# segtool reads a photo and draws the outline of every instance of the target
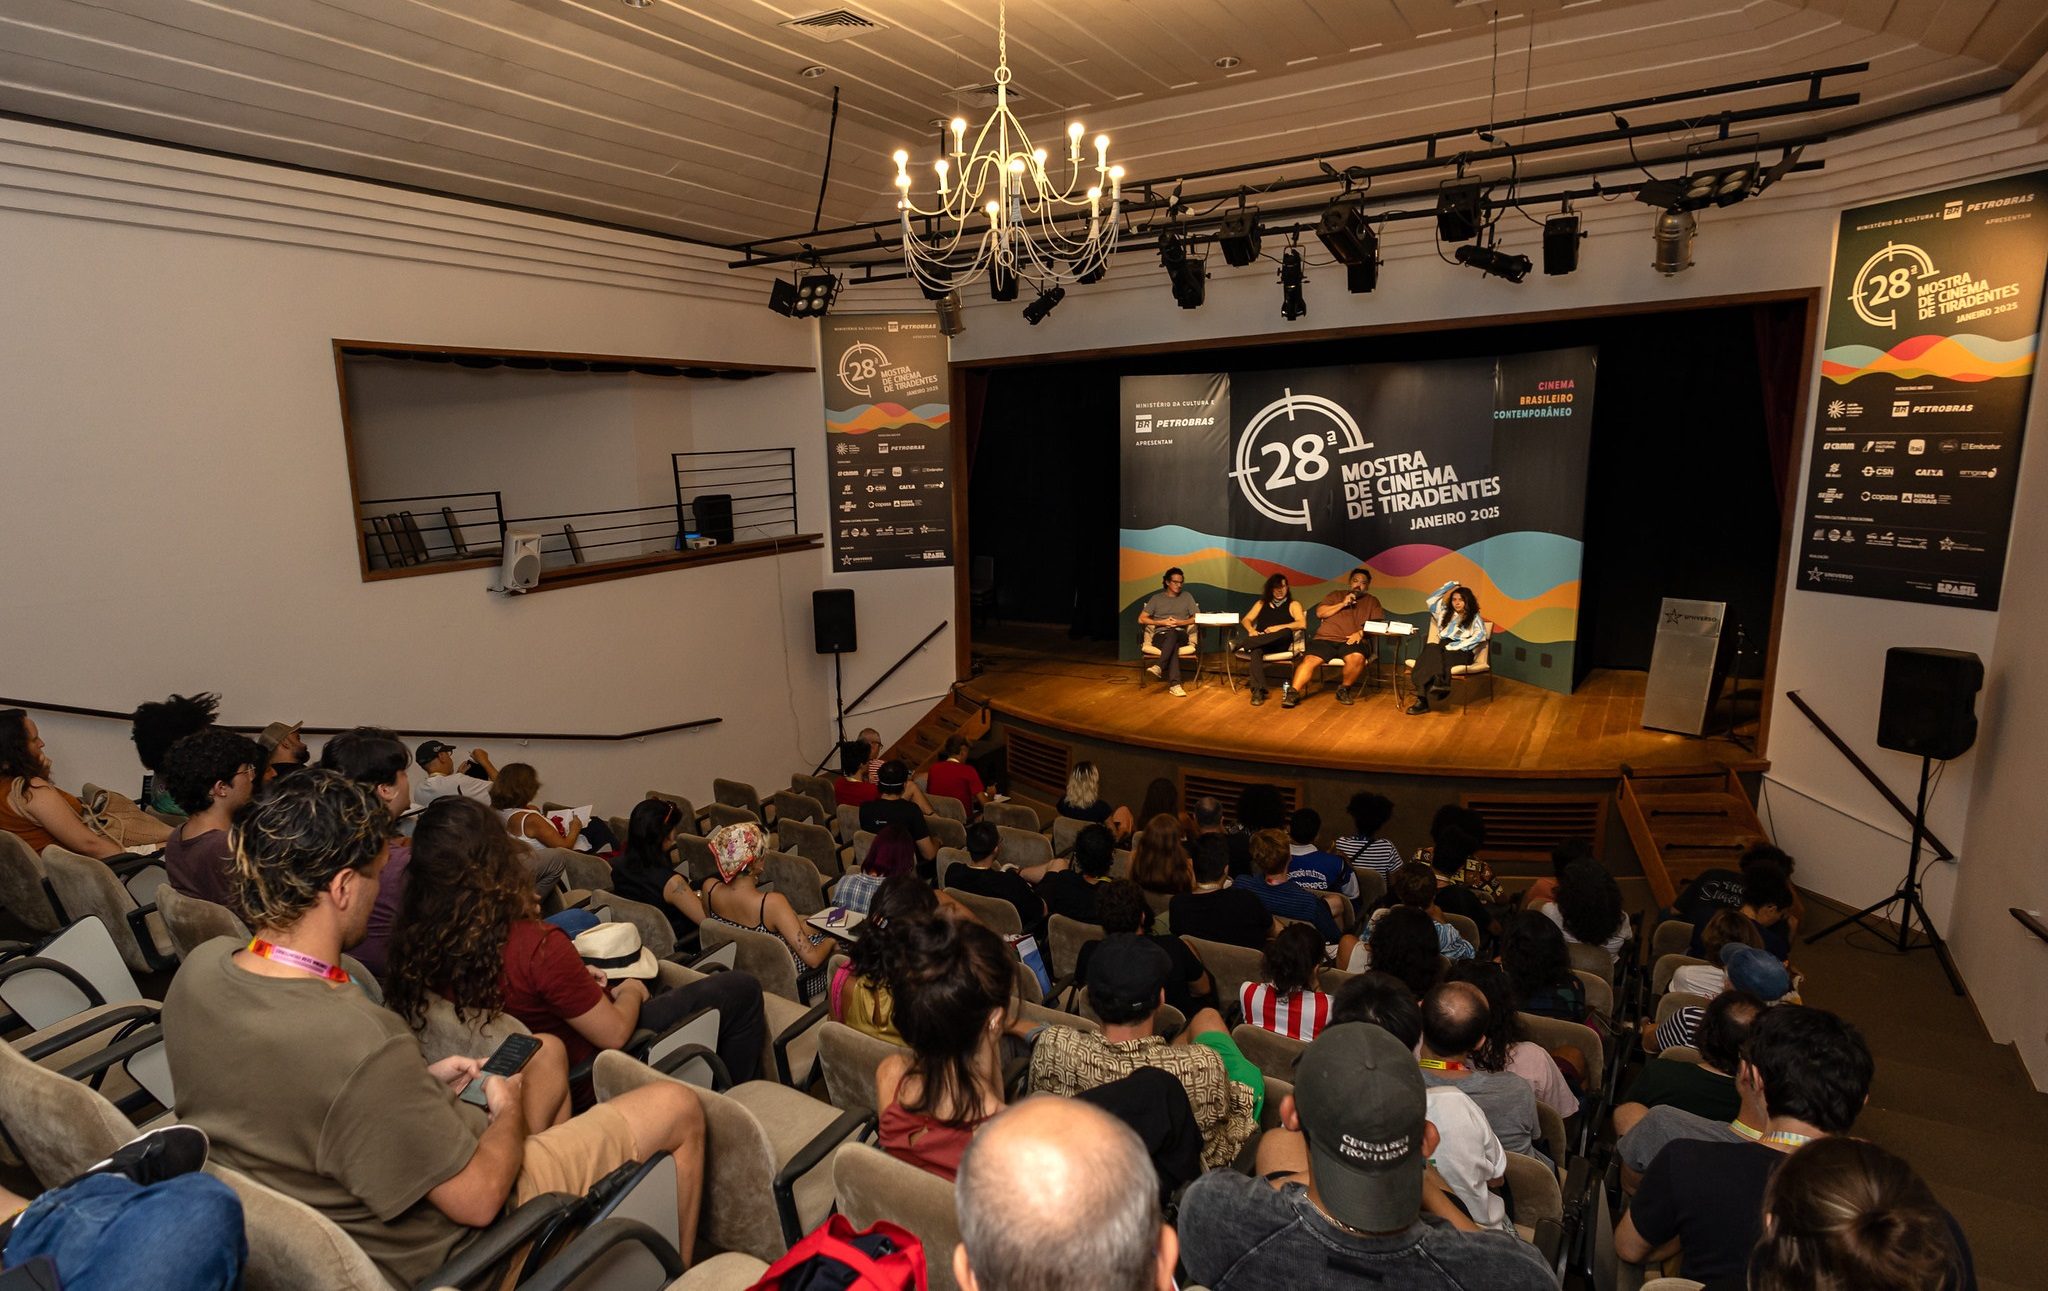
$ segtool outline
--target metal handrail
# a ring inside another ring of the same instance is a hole
[[[722,717],[709,717],[678,722],[622,733],[548,733],[454,730],[443,728],[389,728],[399,735],[435,736],[461,739],[619,742],[677,731],[702,728],[722,723]],[[66,704],[0,697],[0,705],[64,714],[132,722],[134,713]],[[308,723],[299,727],[303,734],[330,735],[340,733],[355,727],[321,726]],[[258,725],[237,725],[220,723],[220,729],[255,734],[265,728]]]

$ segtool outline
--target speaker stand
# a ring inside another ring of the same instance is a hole
[[[1936,929],[1922,899],[1919,871],[1925,828],[1926,809],[1933,758],[1923,755],[1917,800],[1912,821],[1912,833],[1907,874],[1893,894],[1805,938],[1806,944],[1813,944],[1854,923],[1891,941],[1895,950],[1902,953],[1932,946],[1956,996],[1965,994],[1963,984],[1943,938]],[[1869,918],[1897,905],[1895,938],[1867,922]],[[1913,942],[1913,924],[1916,918],[1927,941]]]
[[[832,653],[834,669],[835,726],[839,744],[844,744],[846,740],[844,725],[845,707],[843,701],[843,680],[841,670],[842,652],[836,649]]]

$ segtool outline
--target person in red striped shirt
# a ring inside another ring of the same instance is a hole
[[[1243,983],[1240,988],[1240,1002],[1246,1023],[1304,1042],[1312,1041],[1330,1018],[1331,997],[1317,989],[1325,951],[1320,938],[1309,924],[1289,923],[1268,944],[1263,953],[1261,971],[1265,981]]]

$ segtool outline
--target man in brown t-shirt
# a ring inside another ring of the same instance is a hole
[[[1363,646],[1364,623],[1387,619],[1381,603],[1369,591],[1372,573],[1362,565],[1349,572],[1346,589],[1331,592],[1315,608],[1318,625],[1292,680],[1283,693],[1283,707],[1292,708],[1300,702],[1302,692],[1326,662],[1342,660],[1342,681],[1336,693],[1339,703],[1351,704],[1357,696],[1371,647]]]
[[[679,1250],[694,1244],[705,1132],[701,1106],[685,1085],[652,1083],[567,1120],[566,1058],[551,1037],[518,1076],[481,1078],[477,1059],[458,1055],[428,1066],[404,1020],[371,1000],[338,966],[344,948],[362,935],[377,892],[392,820],[371,791],[331,771],[311,769],[281,780],[235,824],[231,836],[244,876],[245,914],[258,933],[245,948],[223,937],[195,949],[174,979],[161,1016],[179,1118],[208,1132],[212,1159],[316,1208],[351,1236],[396,1288],[426,1280],[514,1203],[551,1191],[583,1193],[617,1165],[671,1150],[677,1173]],[[479,1111],[455,1096],[470,1080],[483,1079],[487,1109]]]

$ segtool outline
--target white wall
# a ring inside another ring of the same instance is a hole
[[[614,732],[715,715],[719,726],[627,744],[568,743],[494,752],[535,761],[553,795],[621,811],[648,786],[706,797],[712,775],[735,775],[771,789],[824,752],[830,737],[829,669],[808,651],[809,591],[826,579],[822,551],[740,561],[506,599],[489,594],[490,570],[364,584],[358,573],[331,346],[332,338],[759,363],[813,363],[816,330],[765,309],[766,278],[730,273],[715,250],[390,189],[22,123],[0,121],[0,300],[0,416],[8,485],[0,545],[16,555],[0,649],[0,694],[118,710],[174,690],[219,689],[227,721],[377,722],[413,728]],[[815,375],[718,384],[715,412],[750,438],[795,446],[821,518],[823,432]],[[139,773],[123,724],[39,714],[62,780],[131,785]],[[922,571],[922,580],[856,579],[868,622],[922,618],[926,591],[946,571]],[[940,693],[951,676],[950,642],[905,668],[905,692]]]

